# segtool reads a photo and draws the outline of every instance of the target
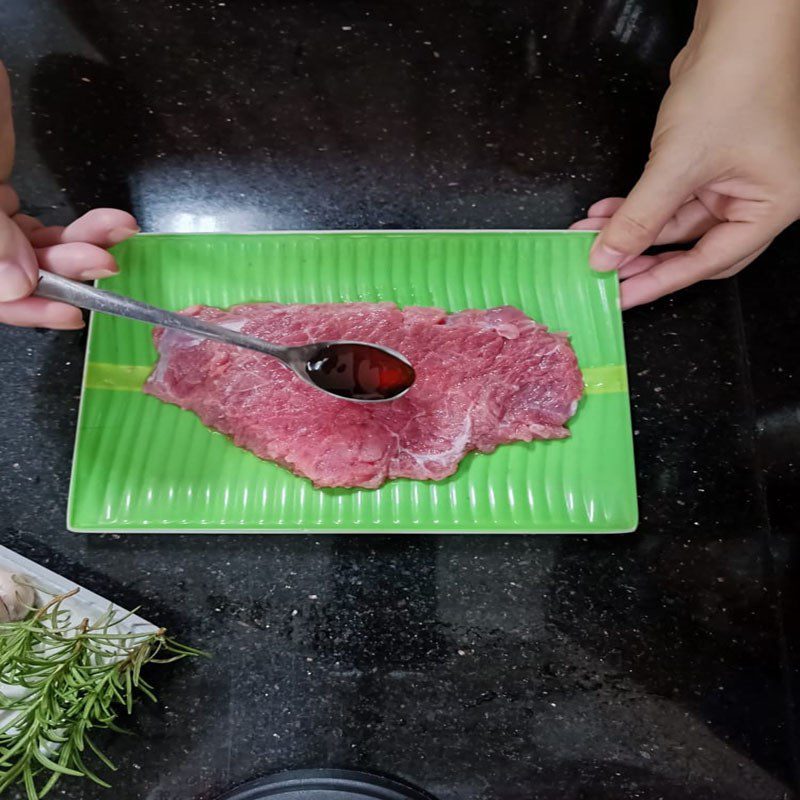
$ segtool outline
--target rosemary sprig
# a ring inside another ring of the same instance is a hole
[[[121,705],[130,713],[138,693],[155,700],[153,688],[141,675],[142,668],[148,663],[168,663],[185,657],[203,654],[168,637],[164,629],[140,633],[120,632],[119,625],[128,617],[111,609],[94,623],[85,618],[76,624],[62,603],[77,590],[56,597],[21,621],[0,624],[0,794],[14,784],[23,784],[29,800],[41,800],[63,775],[87,777],[104,787],[110,786],[85,763],[86,756],[92,756],[112,771],[116,768],[91,739],[90,733],[101,728],[124,732],[115,722]]]

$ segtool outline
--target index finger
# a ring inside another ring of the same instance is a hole
[[[127,212],[116,209],[101,208],[89,211],[66,227],[45,227],[31,233],[31,242],[35,248],[46,247],[64,243],[84,242],[103,247],[110,247],[136,234],[139,230],[138,224],[133,216]]]

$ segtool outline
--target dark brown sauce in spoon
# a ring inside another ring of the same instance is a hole
[[[414,369],[407,363],[377,347],[361,344],[343,343],[324,347],[306,365],[306,372],[314,383],[321,388],[344,398],[359,400],[391,400],[410,388],[415,379]]]

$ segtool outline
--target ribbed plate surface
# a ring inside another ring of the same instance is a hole
[[[346,233],[206,234],[140,236],[115,249],[122,271],[101,286],[173,310],[196,304],[221,306],[264,300],[283,302],[394,301],[401,305],[436,305],[449,311],[512,304],[554,329],[569,332],[587,383],[587,394],[570,426],[570,440],[504,446],[492,455],[468,455],[453,478],[437,483],[396,480],[375,491],[315,489],[309,482],[235,447],[224,437],[205,428],[195,416],[137,391],[156,357],[148,325],[95,314],[91,324],[67,523],[75,531],[286,531],[621,532],[636,528],[637,510],[630,414],[616,276],[598,275],[585,266],[592,234],[553,232],[350,232]]]

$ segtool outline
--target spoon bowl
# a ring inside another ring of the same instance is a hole
[[[325,392],[354,402],[383,402],[398,399],[408,392],[415,380],[415,372],[409,361],[398,352],[383,346],[352,341],[336,341],[313,344],[297,348],[298,367],[302,366],[304,380]],[[299,369],[292,364],[294,371],[300,375]]]

